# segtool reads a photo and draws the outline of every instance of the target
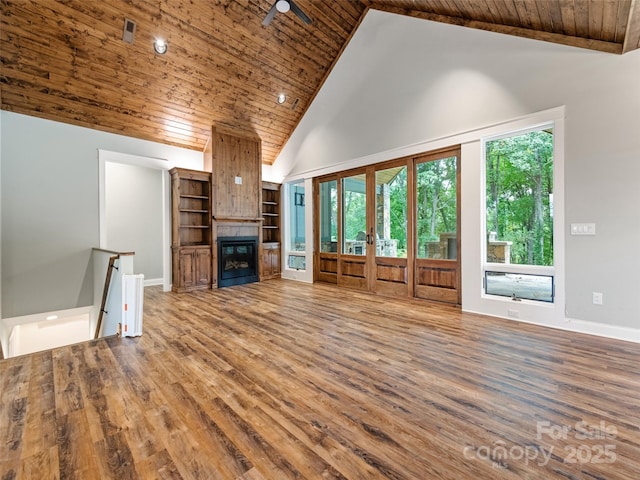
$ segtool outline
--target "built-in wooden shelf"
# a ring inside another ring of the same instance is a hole
[[[261,259],[262,269],[262,273],[261,277],[263,280],[280,276],[281,270],[280,215],[281,211],[280,206],[280,185],[275,183],[262,182],[262,255]]]
[[[187,198],[205,200],[209,200],[209,197],[207,196],[197,195],[193,195],[181,194],[180,197],[183,198]]]
[[[172,287],[174,291],[179,292],[211,287],[212,279],[211,271],[212,255],[211,180],[211,173],[184,169],[175,168],[170,171],[172,187]]]

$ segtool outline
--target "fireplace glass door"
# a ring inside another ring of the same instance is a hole
[[[258,281],[257,256],[257,238],[253,237],[236,237],[232,238],[218,238],[219,252],[218,262],[219,268],[219,286],[225,286],[236,285]]]

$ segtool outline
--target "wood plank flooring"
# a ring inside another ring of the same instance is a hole
[[[188,294],[163,293],[156,286],[145,290],[144,335],[138,338],[109,338],[0,361],[0,479],[237,479],[241,480],[337,478],[344,479],[640,479],[640,345],[565,332],[464,313],[454,307],[378,297],[321,284],[310,285],[280,280]]]

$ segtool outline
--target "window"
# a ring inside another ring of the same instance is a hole
[[[553,302],[553,276],[498,272],[485,270],[485,290],[487,294],[493,295],[506,296],[516,300],[521,299],[525,299],[549,302]]]
[[[530,131],[514,133],[485,141],[486,254],[485,261],[485,293],[510,297],[516,300],[523,299],[553,301],[554,245],[553,191],[554,165],[554,140],[553,127],[549,125]]]
[[[288,190],[289,224],[288,247],[290,252],[305,252],[305,191],[304,182],[300,182],[287,185]]]
[[[298,253],[289,253],[288,257],[288,261],[287,265],[289,269],[298,270],[306,270],[306,257]]]
[[[297,270],[306,270],[306,261],[305,254],[306,248],[305,225],[306,221],[305,216],[305,185],[303,180],[299,182],[286,184],[286,202],[288,213],[287,223],[288,227],[286,240],[287,262],[287,268]]]
[[[337,180],[332,180],[319,183],[319,219],[320,249],[321,252],[337,252],[338,199],[337,190]]]

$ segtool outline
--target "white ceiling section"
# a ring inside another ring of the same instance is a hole
[[[603,86],[599,76],[616,65],[626,65],[637,74],[629,79],[638,82],[638,55],[636,51],[620,56],[428,21],[374,10],[370,10],[277,159],[268,177],[282,178],[441,137],[467,131],[531,113],[581,100],[583,91],[592,91]]]

